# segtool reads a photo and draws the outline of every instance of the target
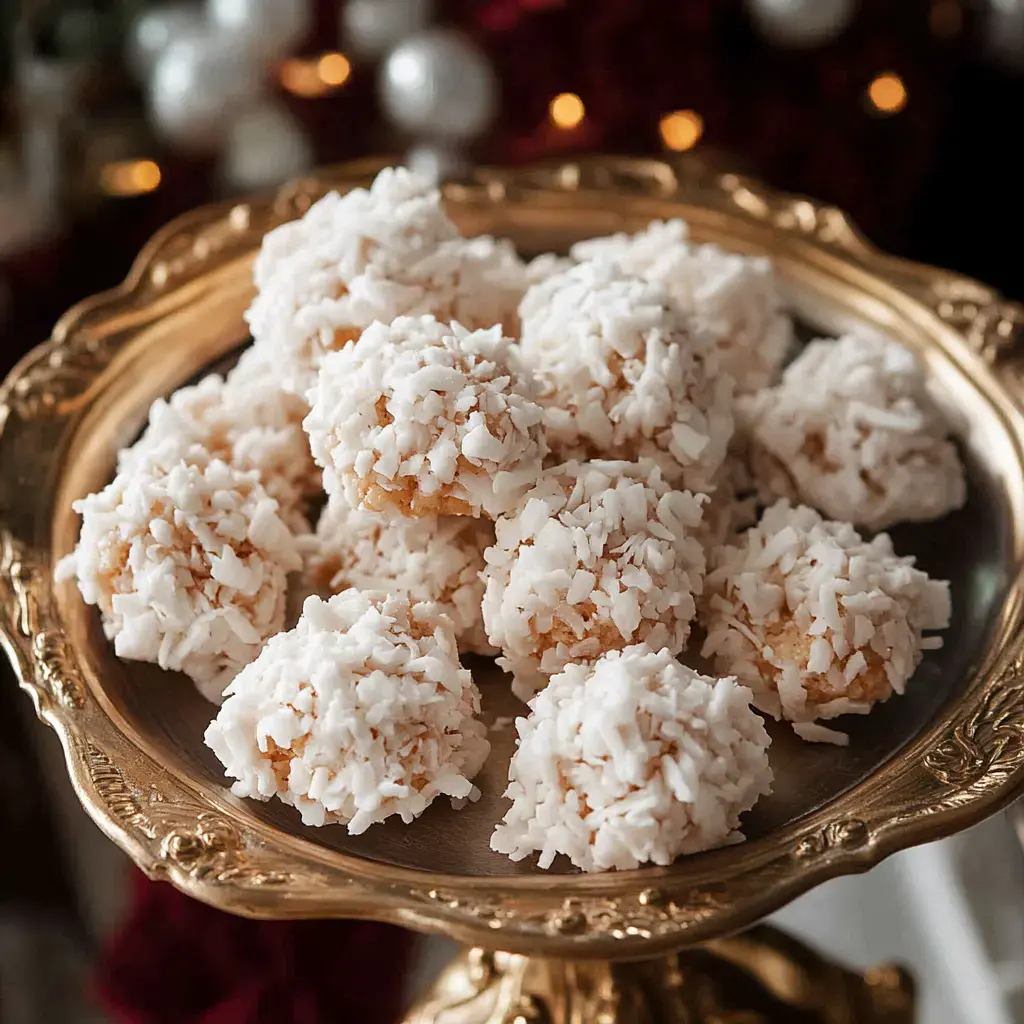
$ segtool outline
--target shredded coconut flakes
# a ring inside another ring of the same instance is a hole
[[[605,652],[641,642],[677,653],[686,645],[704,570],[704,555],[698,536],[703,498],[668,488],[655,463],[596,462],[567,464],[547,471],[516,512],[496,521],[496,544],[485,552],[483,617],[489,640],[504,653],[499,663],[516,677],[512,688],[523,700],[571,661],[592,661]]]
[[[900,522],[933,520],[963,506],[967,496],[964,470],[947,428],[926,393],[925,376],[911,352],[884,337],[852,333],[836,341],[815,341],[786,370],[780,385],[743,400],[740,407],[750,443],[751,465],[764,494],[806,502],[830,518],[847,521],[875,532]]]
[[[735,546],[724,545],[712,553],[701,612],[707,635],[702,654],[713,659],[717,671],[732,674],[752,689],[757,708],[794,723],[809,723],[851,713],[866,714],[874,704],[903,691],[921,659],[923,649],[941,646],[941,638],[923,636],[925,631],[946,629],[950,618],[949,584],[914,568],[913,557],[897,557],[886,533],[864,542],[849,523],[829,522],[812,509],[782,500],[766,510],[759,524],[747,531]],[[820,730],[800,730],[805,739],[823,739]]]
[[[644,230],[634,235],[618,234],[577,243],[570,252],[579,261],[616,262],[625,272],[665,286],[675,303],[699,330],[709,333],[720,349],[723,369],[734,378],[739,393],[753,392],[772,383],[793,340],[792,321],[782,308],[770,260],[721,250],[715,245],[696,245],[689,240],[687,224],[679,220],[654,221]]]
[[[549,445],[558,458],[656,459],[669,482],[696,491],[707,491],[724,457],[733,428],[731,378],[719,371],[717,350],[699,334],[691,331],[661,285],[627,275],[611,264],[583,263],[547,278],[527,292],[520,307],[522,357],[538,377]]]
[[[217,701],[225,685],[284,626],[287,574],[302,567],[293,535],[279,517],[277,504],[263,489],[255,472],[242,472],[218,460],[210,460],[198,446],[183,460],[163,465],[155,455],[139,460],[100,492],[75,502],[73,508],[83,516],[77,549],[58,563],[57,580],[76,579],[85,602],[99,607],[105,631],[120,658],[152,662],[188,674],[207,698]]]
[[[739,816],[771,791],[772,776],[767,754],[770,741],[760,717],[750,708],[751,692],[731,678],[709,679],[678,663],[668,651],[641,645],[606,654],[592,665],[570,664],[530,701],[530,715],[517,719],[517,748],[511,762],[506,796],[513,804],[492,836],[491,848],[517,861],[539,851],[539,867],[547,869],[559,853],[585,872],[635,868],[647,862],[668,866],[679,854],[699,852],[741,839]]]
[[[488,644],[482,623],[481,604],[484,588],[480,576],[484,566],[483,552],[494,540],[494,528],[489,522],[465,517],[388,518],[353,509],[340,499],[328,503],[320,518],[307,560],[307,574],[315,591],[332,594],[353,587],[365,590],[401,591],[415,602],[435,602],[453,621],[460,653],[496,654],[495,649]]]
[[[514,344],[502,336],[500,327],[472,333],[455,322],[449,326],[428,317],[398,319],[389,326],[373,323],[353,345],[326,358],[310,395],[311,411],[304,423],[315,458],[324,468],[324,485],[329,495],[343,494],[350,505],[369,511],[409,516],[503,514],[537,478],[544,452],[541,431],[542,410],[530,399],[532,385],[517,369]]]
[[[481,328],[503,323],[511,333],[516,325],[515,310],[531,276],[509,243],[486,238],[462,239],[445,212],[438,189],[402,168],[382,170],[369,190],[355,189],[342,196],[332,192],[313,205],[302,218],[267,233],[253,270],[258,293],[246,315],[257,346],[280,371],[284,385],[302,395],[308,390],[326,353],[342,347],[377,319],[388,324],[398,316],[427,314]]]
[[[437,796],[446,795],[455,803],[479,796],[471,781],[490,751],[484,726],[474,718],[480,710],[479,694],[468,673],[459,664],[451,621],[432,604],[411,604],[404,598],[349,590],[326,601],[308,597],[296,629],[274,636],[257,660],[237,676],[204,739],[223,764],[235,795],[265,800],[274,796],[297,809],[306,825],[346,822],[349,834],[361,834],[371,825],[397,814],[406,824],[421,814]]]

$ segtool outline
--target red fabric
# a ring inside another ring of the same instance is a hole
[[[402,979],[410,955],[411,934],[399,928],[375,923],[338,921],[267,922],[246,920],[216,910],[184,896],[167,883],[153,883],[137,872],[133,883],[133,904],[126,923],[105,949],[94,981],[99,997],[116,1020],[131,1024],[317,1024],[350,1021],[354,1024],[393,1024],[401,1013]]]

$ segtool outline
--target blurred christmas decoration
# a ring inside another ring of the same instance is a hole
[[[348,0],[341,5],[341,43],[357,56],[365,58],[380,58],[407,37],[428,27],[434,15],[434,3],[430,0]]]
[[[226,143],[221,159],[220,176],[228,190],[234,192],[257,191],[301,174],[310,167],[313,157],[311,146],[300,123],[282,104],[268,100],[242,111],[228,126]]]
[[[292,51],[308,34],[312,25],[312,15],[310,0],[208,0],[208,8],[211,25],[219,34],[243,41],[258,60],[273,61]]]
[[[206,20],[204,12],[198,3],[169,3],[143,9],[130,25],[127,33],[125,58],[129,68],[139,82],[147,82],[158,59],[172,43],[193,36],[201,36],[206,30]]]
[[[846,27],[854,12],[854,0],[750,0],[750,8],[753,19],[759,28],[770,41],[779,45],[797,47],[816,46],[836,38]]]
[[[989,55],[994,62],[1005,70],[1017,73],[1024,71],[1024,2],[1020,0],[987,0],[985,16],[985,43]]]

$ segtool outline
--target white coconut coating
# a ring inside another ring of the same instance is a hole
[[[880,534],[865,543],[850,524],[828,521],[811,509],[782,500],[766,510],[760,522],[744,534],[735,546],[724,545],[712,553],[700,615],[708,635],[701,654],[712,658],[717,672],[734,675],[753,691],[756,706],[770,715],[803,725],[849,713],[865,713],[895,692],[902,695],[925,650],[941,647],[941,638],[923,633],[948,627],[951,612],[948,582],[935,580],[914,567],[914,558],[895,555],[889,535]],[[797,728],[807,738],[845,740],[845,736]]]
[[[484,587],[480,575],[485,566],[483,552],[495,539],[491,522],[465,517],[388,518],[354,509],[341,500],[333,500],[322,511],[307,561],[307,574],[315,591],[333,594],[348,588],[406,593],[413,602],[435,602],[452,620],[460,653],[497,654],[487,642],[482,621],[481,604]]]
[[[644,230],[634,235],[620,234],[580,242],[571,249],[573,257],[581,261],[616,262],[623,271],[663,285],[677,305],[698,329],[711,335],[721,351],[723,369],[732,376],[740,393],[753,392],[772,383],[793,340],[792,319],[783,311],[770,260],[725,251],[714,245],[700,245],[689,241],[687,224],[679,219],[653,222]]]
[[[699,535],[702,497],[669,488],[655,463],[596,462],[572,463],[547,470],[516,512],[496,521],[496,544],[485,552],[483,618],[489,641],[503,652],[499,664],[514,674],[513,691],[524,700],[570,662],[592,660],[606,652],[642,642],[677,653],[686,645],[705,566]]]
[[[411,604],[404,598],[348,590],[326,601],[314,596],[306,600],[297,628],[274,637],[255,661],[237,676],[204,739],[223,764],[235,795],[263,800],[275,797],[297,809],[306,825],[346,822],[349,833],[357,834],[395,814],[410,823],[440,794],[458,802],[478,795],[471,781],[490,750],[483,725],[473,719],[479,711],[479,695],[467,671],[460,668],[451,621],[432,604]]]
[[[137,442],[119,454],[119,469],[127,472],[160,448],[164,462],[170,457],[184,458],[198,445],[206,457],[219,459],[242,471],[255,470],[268,493],[279,502],[281,514],[292,529],[301,532],[308,529],[304,503],[321,489],[320,473],[315,464],[301,423],[309,408],[303,398],[282,388],[276,368],[265,361],[259,351],[249,348],[225,378],[212,373],[195,385],[180,388],[167,399],[158,399],[151,408],[147,428]]]
[[[751,692],[731,678],[711,679],[681,664],[668,652],[641,645],[606,654],[592,665],[570,664],[530,701],[530,715],[516,720],[518,738],[505,795],[513,804],[492,836],[491,847],[517,861],[537,851],[541,868],[548,868],[559,853],[585,872],[635,868],[646,863],[668,865],[680,854],[699,852],[739,840],[740,816],[771,790],[772,774],[768,760],[769,737],[759,716],[750,708]]]
[[[374,512],[413,517],[447,515],[496,516],[511,508],[537,477],[544,453],[541,430],[542,412],[531,398],[532,383],[517,370],[514,344],[502,336],[500,326],[473,333],[457,324],[445,325],[428,316],[372,324],[353,345],[326,358],[310,395],[311,411],[304,423],[316,461],[324,468],[324,485],[329,495],[343,495],[350,505]]]
[[[130,471],[120,473],[105,489],[73,503],[83,518],[78,546],[57,565],[57,580],[75,579],[86,603],[99,607],[105,631],[120,658],[152,662],[190,675],[206,697],[215,701],[236,673],[256,657],[266,640],[284,627],[287,574],[302,567],[293,536],[278,514],[278,505],[261,486],[256,472],[242,472],[218,460],[207,460],[199,447],[185,460],[166,465],[153,458],[139,461]]]
[[[439,190],[401,168],[381,170],[370,189],[355,189],[342,196],[332,192],[313,205],[303,217],[267,233],[253,270],[258,293],[246,315],[258,348],[278,368],[284,385],[302,395],[309,390],[325,353],[340,348],[376,320],[388,323],[399,316],[431,313],[478,328],[506,322],[513,330],[516,306],[527,283],[526,270],[509,243],[486,238],[462,239],[444,210]]]
[[[743,400],[741,408],[750,447],[751,464],[763,492],[808,503],[830,518],[844,520],[875,532],[900,522],[933,520],[963,506],[967,496],[964,469],[945,423],[927,393],[924,372],[911,352],[889,339],[872,334],[849,334],[835,341],[813,341],[786,370],[779,385]]]
[[[719,371],[717,350],[706,338],[691,331],[661,285],[630,276],[609,263],[583,263],[549,277],[528,291],[520,307],[522,358],[538,378],[549,445],[557,458],[656,459],[670,483],[696,491],[707,491],[724,457],[733,428],[731,379]]]

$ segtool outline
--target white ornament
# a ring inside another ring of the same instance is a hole
[[[142,10],[133,21],[129,29],[127,39],[126,61],[133,74],[141,83],[148,80],[158,59],[171,44],[182,39],[203,34],[206,29],[205,13],[197,3],[170,3]]]
[[[988,53],[995,64],[1007,71],[1014,72],[1024,71],[1024,2],[1020,0],[989,0],[984,29]]]
[[[309,0],[206,0],[211,24],[236,39],[243,39],[260,58],[269,61],[282,57],[303,40],[312,28],[312,15]]]
[[[243,111],[229,122],[221,168],[221,178],[229,188],[239,190],[256,190],[276,185],[307,170],[312,162],[311,146],[299,122],[284,106],[271,101],[262,101]]]
[[[433,0],[350,0],[342,6],[341,19],[341,37],[343,46],[359,56],[369,58],[381,57],[407,37],[426,28],[431,21],[434,5]]]
[[[434,183],[439,183],[460,177],[467,169],[467,163],[457,150],[448,146],[427,143],[415,146],[409,150],[405,162],[406,167],[415,174]]]
[[[200,149],[217,147],[223,135],[226,123],[240,110],[252,103],[262,89],[265,72],[244,44],[221,35],[188,38],[173,43],[159,59],[154,69],[149,91],[149,105],[156,128],[169,141],[184,148]]]
[[[854,12],[854,0],[748,0],[748,5],[753,18],[759,29],[770,41],[778,45],[794,47],[810,47],[823,44],[837,37],[846,27]]]
[[[382,68],[381,93],[385,111],[398,127],[415,134],[451,139],[470,138],[485,129],[495,113],[497,94],[497,79],[485,57],[472,43],[456,33],[445,30],[432,30],[410,38],[391,52]]]

